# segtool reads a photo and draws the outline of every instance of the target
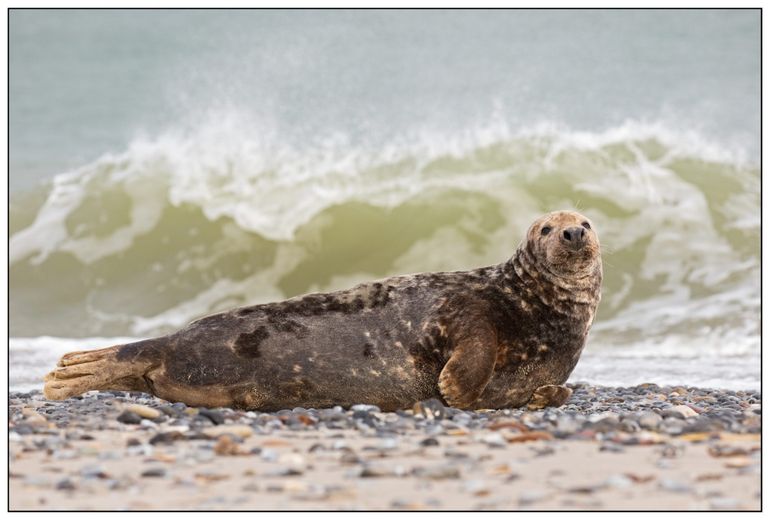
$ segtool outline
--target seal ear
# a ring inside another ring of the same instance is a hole
[[[461,332],[452,334],[454,346],[451,356],[440,373],[438,385],[442,395],[450,406],[458,408],[468,408],[480,397],[492,377],[497,355],[497,339],[493,328],[489,322],[482,318],[478,320],[475,316],[463,324]]]

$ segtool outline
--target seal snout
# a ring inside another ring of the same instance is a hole
[[[582,249],[586,243],[586,229],[581,226],[567,228],[563,231],[562,238],[570,248],[576,251]]]

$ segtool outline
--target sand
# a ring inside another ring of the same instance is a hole
[[[208,411],[177,406],[181,414],[173,421],[157,411],[162,401],[156,398],[92,393],[81,401],[47,402],[40,395],[10,400],[10,510],[322,510],[443,509],[554,510],[710,510],[760,510],[759,434],[757,404],[736,422],[711,432],[683,431],[676,435],[625,425],[604,412],[572,427],[562,411],[485,411],[469,414],[458,411],[433,419],[408,413],[388,414],[363,409],[325,414],[300,410],[281,415],[228,410]],[[147,416],[138,424],[127,424],[115,419],[129,409]],[[702,413],[678,422],[703,426],[710,415],[701,408]],[[666,418],[661,424],[680,424]]]

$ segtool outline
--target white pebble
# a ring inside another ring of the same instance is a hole
[[[625,489],[633,485],[633,481],[624,475],[620,474],[612,475],[605,480],[605,485],[613,488],[620,489]]]
[[[678,405],[670,408],[670,410],[678,412],[685,418],[694,417],[700,415],[694,410],[686,405]]]

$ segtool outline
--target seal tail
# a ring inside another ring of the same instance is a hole
[[[159,360],[158,355],[145,355],[165,344],[160,338],[122,345],[118,345],[95,350],[71,352],[64,355],[59,361],[56,368],[45,376],[44,395],[47,399],[61,400],[78,395],[91,390],[116,390],[152,392],[147,374],[159,364],[152,359]]]

